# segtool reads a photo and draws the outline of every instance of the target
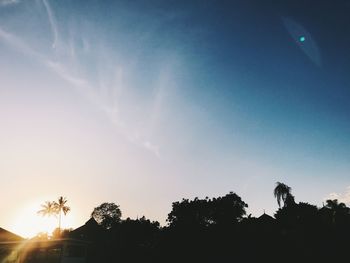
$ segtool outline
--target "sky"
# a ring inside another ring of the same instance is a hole
[[[164,225],[172,203],[185,198],[222,196],[233,190],[249,205],[247,213],[257,217],[265,211],[272,215],[278,207],[273,195],[274,184],[279,181],[291,186],[296,199],[321,206],[326,198],[336,198],[350,205],[350,73],[350,3],[344,0],[326,1],[265,0],[208,1],[138,0],[132,1],[0,0],[0,171],[1,181],[0,226],[25,236],[34,234],[46,220],[35,214],[43,202],[65,196],[72,210],[63,220],[63,226],[73,228],[85,224],[94,208],[104,202],[114,202],[120,206],[124,218],[145,216]]]

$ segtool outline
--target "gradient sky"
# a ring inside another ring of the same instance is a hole
[[[71,227],[76,227],[87,221],[94,207],[105,201],[119,203],[124,218],[144,215],[164,224],[172,202],[186,198],[220,196],[234,190],[249,206],[248,212],[258,217],[263,211],[272,214],[278,207],[272,193],[276,182],[281,181],[292,187],[296,200],[321,205],[325,198],[334,197],[350,203],[350,73],[350,3],[344,0],[326,1],[265,0],[207,1],[138,0],[132,1],[0,0],[0,171],[1,181],[0,226],[15,231],[14,221],[25,220],[26,215],[20,212],[62,195],[68,198],[71,209]]]

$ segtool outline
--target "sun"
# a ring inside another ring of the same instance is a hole
[[[37,213],[41,208],[40,203],[34,202],[25,205],[19,209],[17,214],[12,222],[10,229],[13,232],[25,238],[31,238],[35,236],[39,233],[48,233],[50,236],[54,229],[58,227],[58,217],[53,216],[47,217],[48,216],[43,217]],[[74,217],[70,214],[65,215],[67,216],[62,216],[62,228],[70,228],[74,222]]]

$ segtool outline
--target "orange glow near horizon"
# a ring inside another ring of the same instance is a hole
[[[46,233],[50,236],[54,229],[58,227],[58,217],[53,216],[47,217],[48,216],[43,217],[36,212],[41,209],[40,204],[36,203],[28,203],[19,209],[12,221],[12,224],[10,225],[8,230],[16,234],[25,238],[31,238],[40,233]],[[65,216],[62,216],[62,229],[70,228],[75,225],[74,216],[69,213]]]

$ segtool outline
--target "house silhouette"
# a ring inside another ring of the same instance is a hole
[[[21,237],[20,236],[13,233],[0,227],[0,242],[13,242],[22,241],[25,239]]]

